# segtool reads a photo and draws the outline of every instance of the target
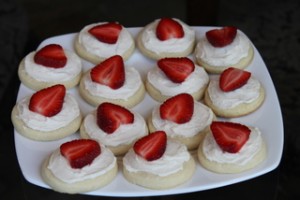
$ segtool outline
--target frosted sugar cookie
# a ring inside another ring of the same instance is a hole
[[[198,158],[202,166],[211,171],[219,173],[239,173],[244,171],[249,170],[255,167],[265,160],[267,153],[266,146],[261,133],[259,129],[255,127],[252,127],[237,123],[231,122],[214,121],[210,127],[210,131],[203,140],[198,149]]]
[[[34,90],[38,90],[57,84],[63,84],[67,89],[71,88],[75,86],[79,83],[81,77],[82,71],[82,64],[80,58],[73,52],[69,50],[63,48],[58,44],[49,44],[36,51],[30,53],[20,62],[18,70],[18,75],[22,83],[26,86]]]
[[[36,92],[32,95],[24,98],[17,102],[12,111],[11,116],[12,122],[17,132],[26,137],[35,140],[42,141],[57,140],[65,137],[70,135],[74,133],[79,129],[81,122],[82,116],[77,102],[75,98],[71,95],[66,92],[66,88],[62,85],[56,85],[40,90]]]
[[[253,112],[259,108],[263,104],[265,97],[265,91],[262,85],[250,72],[243,70],[235,68],[230,67],[223,72],[220,76],[211,77],[210,82],[205,94],[204,100],[205,104],[209,106],[214,112],[217,116],[226,117],[237,117],[249,114]]]
[[[219,29],[213,29],[206,32],[205,36],[202,37],[198,42],[195,49],[195,56],[196,60],[199,65],[204,67],[209,73],[220,73],[229,67],[233,67],[237,68],[242,69],[246,68],[251,62],[253,58],[254,54],[253,46],[247,36],[242,32],[235,27],[231,26],[227,26]]]
[[[85,26],[77,35],[74,46],[75,46],[75,49],[79,56],[95,64],[97,64],[102,61],[114,55],[120,55],[126,61],[133,53],[135,48],[135,44],[134,40],[129,32],[125,27],[120,24],[116,22],[100,22]]]
[[[192,53],[194,49],[195,39],[195,31],[190,27],[179,19],[171,18],[160,18],[162,19],[157,19],[146,26],[142,29],[138,35],[137,40],[137,45],[139,49],[142,53],[148,57],[156,60],[167,57],[184,57]]]
[[[104,102],[109,102],[123,106],[129,108],[133,107],[143,100],[145,95],[145,88],[139,73],[135,68],[131,67],[125,67],[124,62],[121,56],[116,55],[107,59],[99,64],[95,66],[90,70],[86,72],[80,82],[79,91],[83,99],[93,106],[97,106]]]
[[[164,58],[157,61],[157,66],[148,72],[145,85],[148,92],[152,98],[160,102],[162,102],[171,97],[181,93],[188,93],[192,95],[195,100],[200,100],[204,95],[204,93],[209,81],[209,77],[204,68],[194,64],[192,60],[186,57],[176,58]]]
[[[195,171],[195,161],[188,151],[185,145],[173,140],[168,139],[164,131],[156,131],[138,140],[123,158],[123,174],[126,179],[127,180],[132,183],[146,188],[158,190],[173,188],[182,184],[190,180]]]
[[[53,190],[64,193],[71,193],[69,194],[88,192],[98,189],[110,183],[116,176],[118,171],[118,167],[116,159],[112,152],[96,141],[87,139],[78,139],[63,143],[60,148],[54,151],[44,162],[41,169],[41,174],[43,179]]]

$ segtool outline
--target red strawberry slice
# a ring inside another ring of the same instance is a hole
[[[215,47],[223,47],[230,44],[234,39],[236,36],[237,32],[237,28],[232,26],[227,26],[220,29],[214,29],[207,32],[206,31],[206,36],[209,42]]]
[[[228,122],[212,122],[210,128],[215,139],[215,140],[222,150],[231,153],[235,153],[239,152],[239,151],[247,141],[249,137],[251,130],[246,126],[238,123]]]
[[[182,57],[184,58],[165,58],[161,59],[157,62],[158,66],[165,74],[169,79],[175,83],[181,83],[194,71],[195,67],[193,61],[186,57]]]
[[[58,84],[38,91],[32,95],[32,96],[29,103],[29,109],[33,112],[35,112],[47,117],[51,117],[55,115],[60,112],[63,106],[64,98],[66,93],[66,89],[64,85],[62,85]]]
[[[159,22],[156,29],[156,35],[158,39],[163,41],[166,40],[173,38],[182,38],[184,35],[184,31],[180,23],[176,21],[171,18],[162,18]]]
[[[91,28],[88,32],[95,37],[101,42],[107,43],[110,44],[115,44],[117,41],[120,33],[122,29],[122,26],[119,24],[115,22],[109,22],[103,24],[97,25]]]
[[[148,161],[151,161],[159,159],[164,153],[166,148],[167,142],[167,136],[165,132],[163,131],[157,131],[141,138],[137,141],[135,143],[133,147],[135,153]]]
[[[82,168],[87,165],[91,164],[96,157],[101,154],[101,149],[99,144],[97,141],[89,139],[77,139],[62,144],[60,147],[60,151],[63,156],[67,159],[72,168]]]
[[[241,87],[246,84],[250,77],[251,77],[251,73],[247,71],[236,68],[230,67],[229,68],[225,70],[221,73],[219,82],[219,86],[222,91],[227,92],[232,91]]]
[[[60,45],[56,44],[50,44],[45,46],[36,52],[34,56],[34,62],[38,64],[42,65],[46,67],[59,68],[61,68],[65,66],[67,61],[67,57],[66,57],[63,49]]]
[[[172,97],[166,100],[160,107],[160,116],[162,119],[172,121],[176,123],[181,124],[188,122],[192,117],[194,110],[194,102],[193,98],[190,94],[184,93],[183,93]]]
[[[90,74],[92,81],[105,85],[113,89],[117,89],[123,86],[123,85],[125,81],[125,71],[123,59],[120,55],[115,55],[105,60],[99,64],[94,67],[90,72]]]
[[[121,124],[130,124],[134,122],[134,114],[127,109],[121,106],[106,102],[108,103],[103,103],[98,106],[97,111],[97,123],[100,129],[104,130],[107,134],[111,134],[117,129],[118,129]]]

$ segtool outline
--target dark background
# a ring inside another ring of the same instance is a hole
[[[69,0],[53,0],[49,1],[33,0],[0,0],[0,115],[0,198],[4,200],[9,199],[57,199],[115,199],[107,197],[97,197],[81,195],[72,195],[60,194],[28,183],[23,177],[18,164],[15,152],[13,130],[10,120],[10,113],[15,101],[19,85],[16,71],[20,60],[46,38],[66,33],[77,32],[84,26],[93,22],[108,21],[118,21],[125,26],[130,27],[143,26],[157,18],[166,16],[179,18],[190,25],[201,26],[211,25],[215,26],[234,25],[246,33],[260,52],[267,66],[275,85],[281,105],[284,124],[284,150],[282,159],[278,168],[267,174],[251,180],[228,186],[211,190],[181,195],[154,197],[147,197],[143,199],[268,199],[300,199],[299,189],[300,181],[300,133],[298,123],[300,115],[299,109],[300,75],[300,1],[296,0],[212,0],[200,1],[194,0],[104,0],[87,0],[83,1]]]

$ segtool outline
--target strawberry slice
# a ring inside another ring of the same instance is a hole
[[[94,67],[90,72],[90,74],[92,81],[105,85],[113,89],[117,89],[123,86],[123,85],[125,81],[125,71],[123,59],[120,55],[115,55],[105,60],[99,64]]]
[[[234,39],[236,36],[237,32],[237,28],[232,26],[227,26],[220,29],[214,29],[207,32],[206,31],[206,36],[209,42],[215,47],[223,47],[230,44]]]
[[[61,68],[65,66],[67,61],[67,57],[66,57],[63,49],[60,45],[56,44],[50,44],[45,46],[36,52],[34,56],[34,62],[38,64],[42,65],[46,67],[57,68]]]
[[[194,71],[195,67],[193,61],[186,57],[182,57],[184,58],[165,58],[158,60],[157,65],[158,63],[158,66],[165,74],[169,79],[175,83],[181,83]]]
[[[194,102],[193,97],[189,94],[185,93],[181,93],[166,100],[160,107],[160,116],[162,119],[172,121],[176,123],[181,124],[188,122],[192,117],[194,110]]]
[[[228,122],[212,122],[210,128],[215,139],[215,140],[219,146],[223,151],[231,153],[235,153],[239,152],[239,151],[247,141],[249,137],[251,130],[246,126],[238,123]]]
[[[184,35],[184,31],[181,24],[171,18],[161,18],[159,22],[156,29],[156,35],[158,39],[163,41],[166,40],[173,38],[182,38]]]
[[[32,96],[29,103],[29,109],[33,112],[35,112],[47,117],[51,117],[55,115],[60,112],[63,106],[64,98],[66,93],[66,89],[64,85],[62,85],[58,84],[38,91],[32,95]]]
[[[121,106],[114,104],[106,102],[99,105],[97,109],[97,123],[100,129],[104,130],[107,134],[111,134],[117,129],[118,129],[121,124],[130,124],[134,122],[134,114],[127,109]]]
[[[87,165],[91,164],[96,157],[101,154],[101,149],[99,144],[97,141],[89,139],[77,139],[62,144],[60,147],[60,152],[68,161],[72,168],[79,169],[77,168],[82,168]]]
[[[167,141],[167,136],[165,132],[163,131],[157,131],[143,137],[136,141],[133,147],[135,153],[148,161],[151,161],[159,159],[164,153],[166,149]]]
[[[221,73],[219,82],[219,86],[222,91],[227,92],[232,91],[241,87],[246,84],[250,77],[251,77],[251,73],[247,71],[241,69],[230,67],[229,67]]]
[[[89,33],[95,37],[101,42],[107,43],[110,44],[115,44],[117,41],[120,33],[122,29],[122,26],[119,24],[115,22],[109,22],[103,24],[97,25],[88,30]]]

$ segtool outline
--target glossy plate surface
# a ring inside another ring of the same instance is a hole
[[[238,174],[217,174],[204,169],[197,160],[197,166],[195,174],[190,181],[178,187],[167,190],[150,190],[132,184],[126,181],[120,170],[116,178],[108,185],[98,190],[86,193],[90,195],[113,196],[151,196],[186,193],[205,190],[219,187],[247,180],[264,174],[275,169],[278,165],[281,159],[283,147],[283,124],[280,106],[274,86],[266,66],[259,53],[254,47],[254,59],[250,66],[246,69],[252,72],[253,76],[260,80],[266,91],[266,98],[264,104],[255,112],[247,116],[231,119],[229,121],[239,122],[244,124],[258,127],[261,131],[266,142],[268,152],[267,159],[257,167],[249,171]],[[47,156],[64,142],[79,137],[78,133],[63,139],[57,141],[45,142],[39,142],[30,140],[22,136],[15,131],[15,144],[17,156],[21,170],[25,178],[31,183],[42,187],[49,188],[49,186],[41,180],[40,168],[43,161]],[[143,56],[137,48],[133,55],[125,64],[127,66],[133,66],[139,71],[144,79],[148,70],[155,66],[156,62]],[[57,43],[70,50],[74,51],[73,47],[73,43],[76,33],[63,35],[49,38],[42,42],[38,48],[51,43]],[[145,99],[133,109],[141,113],[144,117],[148,116],[156,102],[146,95]],[[76,88],[68,91],[76,97],[84,115],[96,109],[84,102],[80,97]],[[34,92],[21,84],[19,90],[17,100]],[[204,35],[207,30],[211,29],[211,27],[194,27],[198,39]],[[83,60],[84,72],[95,65]],[[140,28],[128,28],[135,38]],[[119,162],[119,167],[121,170],[121,162]]]

